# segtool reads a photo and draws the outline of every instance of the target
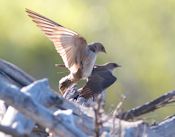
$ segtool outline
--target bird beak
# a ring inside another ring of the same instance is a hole
[[[116,64],[115,68],[122,67],[121,65],[117,64]]]
[[[119,67],[123,67],[120,65],[116,66]]]

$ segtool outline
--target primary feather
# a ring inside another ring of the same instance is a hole
[[[81,66],[81,59],[77,60],[77,58],[82,58],[82,53],[84,52],[87,45],[87,44],[86,40],[77,33],[71,30],[66,28],[59,24],[37,13],[28,9],[26,9],[26,11],[28,14],[28,16],[32,18],[32,19],[37,25],[44,33],[54,44],[55,48],[62,58],[65,65],[72,73],[76,73]]]

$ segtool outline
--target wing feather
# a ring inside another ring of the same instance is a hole
[[[86,40],[82,37],[79,36],[79,34],[71,30],[66,28],[59,24],[37,13],[28,9],[26,9],[26,11],[28,14],[28,16],[32,18],[32,19],[37,25],[44,33],[54,44],[55,48],[62,58],[65,65],[72,73],[73,70],[74,74],[81,66],[81,64],[80,59],[78,63],[77,61],[77,56],[80,57],[83,55],[80,53],[84,52],[85,48],[87,45],[87,44]]]
[[[112,73],[107,70],[103,71],[96,71],[95,73],[91,73],[93,74],[88,78],[88,82],[86,84],[82,89],[80,93],[80,97],[81,96],[85,98],[89,98],[97,95],[103,91],[111,85],[116,81],[116,77],[113,76]]]

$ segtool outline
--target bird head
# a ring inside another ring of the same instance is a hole
[[[118,67],[120,67],[122,66],[116,63],[107,63],[106,66],[108,69],[112,70]]]
[[[95,43],[91,44],[91,48],[97,53],[99,52],[103,52],[106,53],[106,51],[103,45],[103,44],[96,42],[98,43]]]

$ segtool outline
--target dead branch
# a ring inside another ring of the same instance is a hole
[[[175,102],[175,91],[169,91],[171,92],[166,93],[163,95],[157,98],[150,102],[148,102],[141,106],[135,107],[137,108],[131,108],[133,109],[126,111],[128,112],[123,112],[118,114],[117,117],[118,118],[126,120],[132,119],[141,115],[148,113],[164,106],[171,103]]]

